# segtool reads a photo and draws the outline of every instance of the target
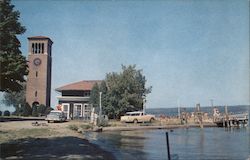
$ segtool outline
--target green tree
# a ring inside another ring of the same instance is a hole
[[[15,113],[15,115],[19,115],[21,112],[20,104],[22,108],[23,107],[26,106],[26,97],[25,99],[26,91],[26,84],[24,83],[22,83],[22,87],[23,86],[21,90],[19,91],[12,91],[6,92],[4,93],[2,102],[6,105],[9,106],[13,106],[15,109],[14,115]]]
[[[142,74],[142,70],[138,70],[136,69],[136,65],[132,65],[126,66],[122,65],[122,72],[120,73],[115,73],[115,72],[106,74],[106,80],[105,78],[106,84],[107,92],[104,98],[105,104],[103,107],[104,112],[111,118],[118,118],[123,114],[124,114],[129,111],[143,110],[143,98],[145,98],[147,94],[151,93],[152,87],[146,88],[146,79],[144,75]]]
[[[90,102],[93,106],[94,108],[95,106],[95,111],[98,112],[99,112],[100,98],[100,92],[102,92],[102,106],[105,106],[107,102],[107,89],[108,91],[106,84],[105,80],[104,82],[103,80],[102,82],[98,84],[96,82],[94,85],[91,91],[90,98]]]
[[[19,112],[21,116],[31,116],[32,114],[32,110],[31,106],[27,103],[24,104],[26,105],[21,105],[21,110]]]
[[[91,91],[90,98],[90,102],[93,106],[94,107],[97,109],[99,105],[99,85],[96,83],[95,83]]]
[[[14,6],[10,4],[10,0],[1,0],[0,3],[0,91],[4,92],[15,91],[19,91],[23,88],[22,87],[21,83],[25,81],[24,76],[28,74],[28,68],[25,57],[21,54],[20,48],[21,44],[16,36],[24,33],[25,31],[25,27],[21,25],[22,24],[18,21],[20,16],[20,15],[19,11],[15,11],[13,10]]]
[[[114,95],[113,97],[112,94],[109,92],[107,92],[105,99],[106,103],[104,103],[103,108],[103,110],[104,114],[108,116],[109,118],[114,119],[116,118],[116,114],[114,113],[116,113],[116,109],[115,107],[117,103],[117,101]]]
[[[108,93],[108,89],[105,81],[102,81],[99,86],[99,92],[102,92],[101,100],[102,102],[102,106],[106,106],[107,102],[107,97],[108,99],[107,95]]]

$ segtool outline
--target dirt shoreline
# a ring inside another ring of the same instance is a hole
[[[103,131],[125,131],[140,130],[144,130],[161,129],[168,129],[185,128],[198,128],[201,126],[197,124],[191,124],[189,125],[165,125],[149,126],[134,126],[126,127],[128,126],[124,127],[105,127],[104,126]],[[216,124],[204,124],[203,126],[204,128],[209,127],[217,127]]]
[[[103,159],[112,160],[116,158],[110,153],[102,149],[101,147],[91,143],[84,138],[84,133],[79,133],[75,130],[69,129],[70,127],[75,126],[79,127],[83,125],[90,125],[81,121],[73,121],[62,123],[47,123],[46,121],[38,120],[40,121],[32,121],[26,120],[24,121],[16,121],[0,122],[0,158],[3,159]],[[161,124],[156,123],[152,125],[136,124],[124,124],[117,122],[113,122],[116,126],[107,127],[103,127],[101,131],[123,131],[138,130],[161,129],[172,129],[179,128],[196,127],[200,126],[197,124],[180,125],[180,124]],[[210,123],[208,124],[204,124],[204,127],[215,127],[216,125]],[[39,125],[31,125],[35,122]]]
[[[3,159],[99,159],[103,159],[112,160],[116,158],[110,153],[102,149],[98,146],[89,142],[88,140],[84,139],[84,135],[72,130],[68,128],[71,125],[79,125],[83,123],[81,122],[52,123],[47,124],[47,122],[43,121],[38,121],[39,126],[33,126],[31,123],[35,121],[16,121],[12,122],[0,122],[0,158]]]

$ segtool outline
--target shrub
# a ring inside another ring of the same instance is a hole
[[[40,104],[37,108],[38,117],[39,116],[43,116],[46,109],[46,106],[42,104]]]
[[[33,106],[32,107],[32,116],[37,117],[38,117],[38,115],[37,106],[35,105]]]
[[[23,104],[21,108],[22,110],[21,115],[24,116],[28,116],[32,115],[32,108],[31,107],[27,102],[24,106]]]
[[[44,113],[46,115],[48,115],[53,109],[54,111],[54,109],[50,107],[46,107],[46,109]]]
[[[85,130],[94,128],[90,125],[81,125],[80,127]]]
[[[108,121],[102,120],[103,121],[98,121],[98,126],[101,127],[108,127],[109,126]]]
[[[45,106],[44,104],[39,104],[41,105],[37,106],[37,112],[38,116],[45,116],[49,114],[52,109],[53,111],[53,108]]]
[[[78,130],[78,126],[76,125],[69,125],[68,128],[72,130],[77,131]]]
[[[108,117],[104,115],[102,116],[104,117],[98,118],[97,123],[99,127],[105,127],[109,126],[108,121]]]
[[[7,110],[5,111],[4,112],[4,116],[10,116],[10,112]]]

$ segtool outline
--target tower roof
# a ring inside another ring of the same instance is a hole
[[[47,39],[53,43],[53,42],[49,37],[43,36],[32,36],[27,38],[29,39],[27,40],[32,40],[39,39],[39,40],[43,39]]]
[[[55,89],[57,91],[62,92],[60,91],[75,90],[92,90],[93,87],[95,83],[101,84],[100,83],[103,81],[99,80],[84,80],[82,81],[81,81],[65,85]]]

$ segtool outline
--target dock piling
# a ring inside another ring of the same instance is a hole
[[[168,156],[168,160],[171,160],[170,150],[169,143],[169,139],[168,132],[166,132],[166,140],[167,148]]]

